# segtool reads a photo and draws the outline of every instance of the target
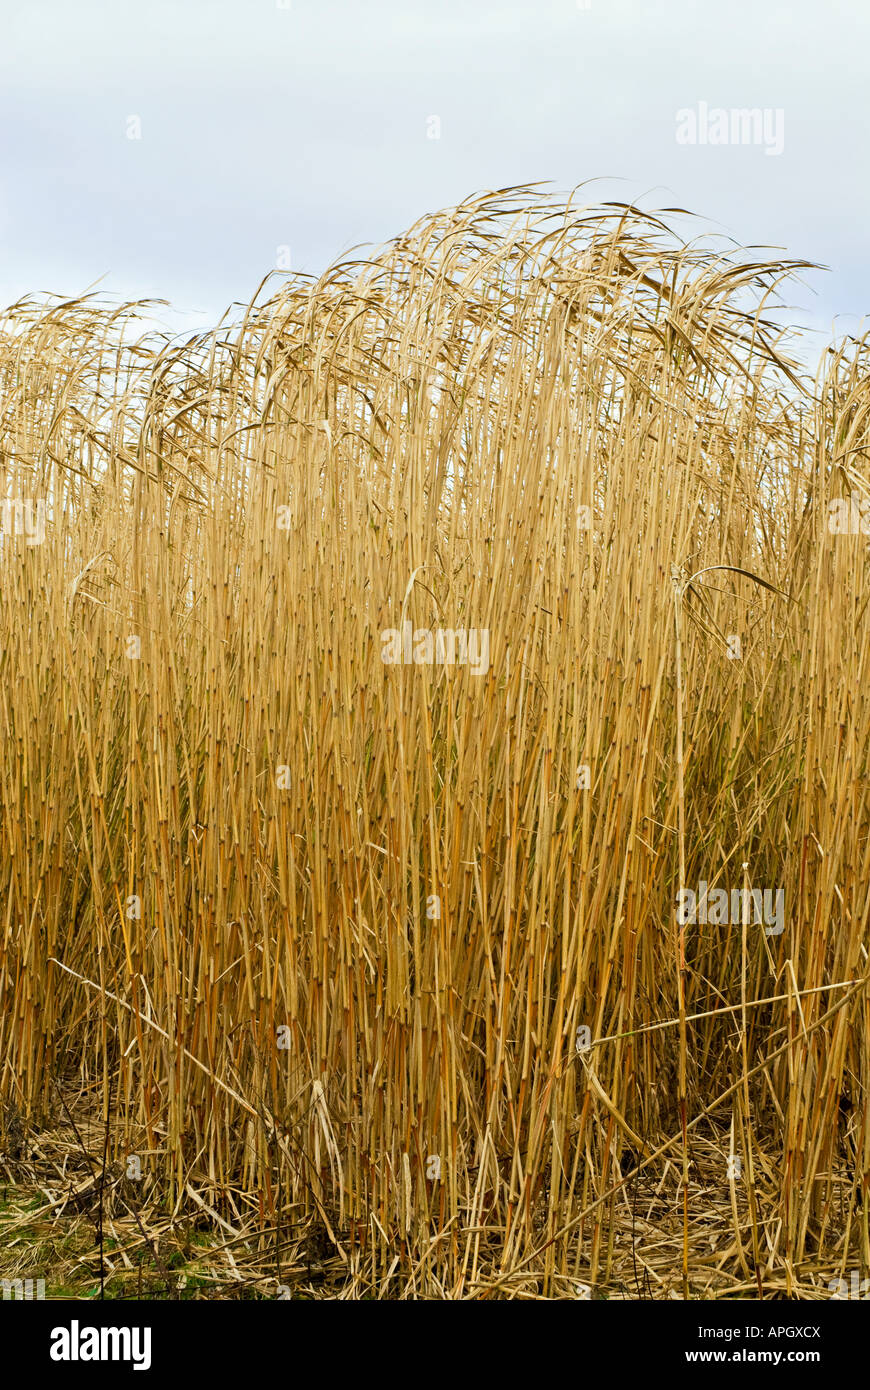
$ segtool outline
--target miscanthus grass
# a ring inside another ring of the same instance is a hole
[[[320,1261],[352,1296],[564,1297],[616,1286],[622,1268],[648,1297],[798,1294],[815,1267],[839,1273],[868,1265],[867,1184],[870,635],[863,499],[870,496],[868,341],[830,347],[812,380],[774,305],[797,264],[679,236],[682,214],[562,203],[523,188],[479,198],[419,224],[371,258],[270,282],[211,334],[169,340],[141,319],[148,306],[24,299],[0,324],[0,898],[0,1073],[5,1137],[34,1135],[64,1112],[92,1127],[128,1209],[200,1212],[257,1240],[277,1284],[299,1231],[316,1232]],[[782,890],[781,931],[752,908]],[[693,922],[677,911],[686,889],[705,900]],[[837,498],[860,524],[830,528]]]

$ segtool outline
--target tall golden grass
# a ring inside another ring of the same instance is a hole
[[[680,218],[617,204],[583,207],[521,188],[479,198],[422,222],[372,257],[263,285],[249,306],[210,333],[171,340],[141,320],[142,305],[22,300],[0,325],[0,455],[7,497],[45,500],[44,540],[7,523],[0,539],[0,1051],[6,1123],[47,1124],[59,1086],[71,1109],[97,1105],[110,1123],[111,1158],[141,1157],[143,1199],[176,1212],[195,1198],[280,1253],[300,1228],[315,1228],[349,1296],[577,1297],[577,1285],[618,1290],[626,1257],[645,1296],[806,1296],[814,1273],[868,1265],[868,959],[870,672],[867,537],[828,529],[831,499],[870,495],[868,339],[829,347],[813,380],[773,303],[800,265],[679,235]],[[700,884],[784,890],[784,929],[679,923],[677,891]],[[384,663],[384,631],[486,631],[489,665]]]

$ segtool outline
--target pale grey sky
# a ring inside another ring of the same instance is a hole
[[[482,189],[544,179],[566,190],[587,179],[608,178],[601,195],[687,207],[740,242],[772,244],[832,267],[800,297],[815,324],[853,329],[870,308],[868,145],[870,141],[870,7],[862,0],[734,0],[727,6],[684,0],[485,0],[262,0],[0,0],[0,299],[5,304],[31,289],[77,294],[95,280],[115,295],[170,298],[180,321],[212,322],[232,300],[247,299],[286,245],[295,269],[317,271],[356,243],[384,240],[420,216]],[[763,144],[678,144],[676,112],[712,108],[756,107],[782,113],[783,153],[768,156]],[[427,139],[427,120],[440,117],[441,139]],[[141,140],[128,139],[129,117],[141,121]]]

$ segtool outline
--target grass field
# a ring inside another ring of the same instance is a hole
[[[779,301],[802,266],[706,240],[682,213],[564,203],[523,188],[479,198],[421,223],[379,252],[313,277],[276,276],[212,333],[170,341],[136,308],[90,299],[21,301],[0,320],[0,729],[0,1227],[4,1276],[44,1276],[49,1295],[168,1296],[402,1298],[826,1298],[830,1279],[868,1273],[870,745],[870,387],[867,339],[829,346],[815,375]]]

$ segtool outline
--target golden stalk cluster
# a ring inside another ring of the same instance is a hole
[[[44,1123],[56,1091],[110,1115],[113,1156],[140,1155],[146,1191],[175,1210],[193,1192],[214,1211],[279,1231],[312,1219],[357,1287],[468,1298],[503,1291],[573,1297],[574,1281],[607,1286],[630,1213],[640,1263],[653,1226],[672,1239],[676,1290],[697,1295],[730,1270],[731,1289],[795,1292],[812,1263],[868,1264],[867,1187],[870,636],[867,538],[861,527],[830,529],[831,500],[870,497],[868,341],[844,341],[810,379],[773,303],[781,281],[801,266],[680,238],[677,213],[654,216],[624,205],[583,207],[521,188],[479,198],[421,223],[371,258],[262,286],[250,306],[207,334],[172,340],[142,320],[148,306],[22,300],[0,320],[0,735],[0,1088],[7,1114]],[[783,888],[783,930],[771,933],[744,909],[739,923],[679,922],[678,892]],[[729,1214],[725,1244],[700,1239],[718,1187]]]

